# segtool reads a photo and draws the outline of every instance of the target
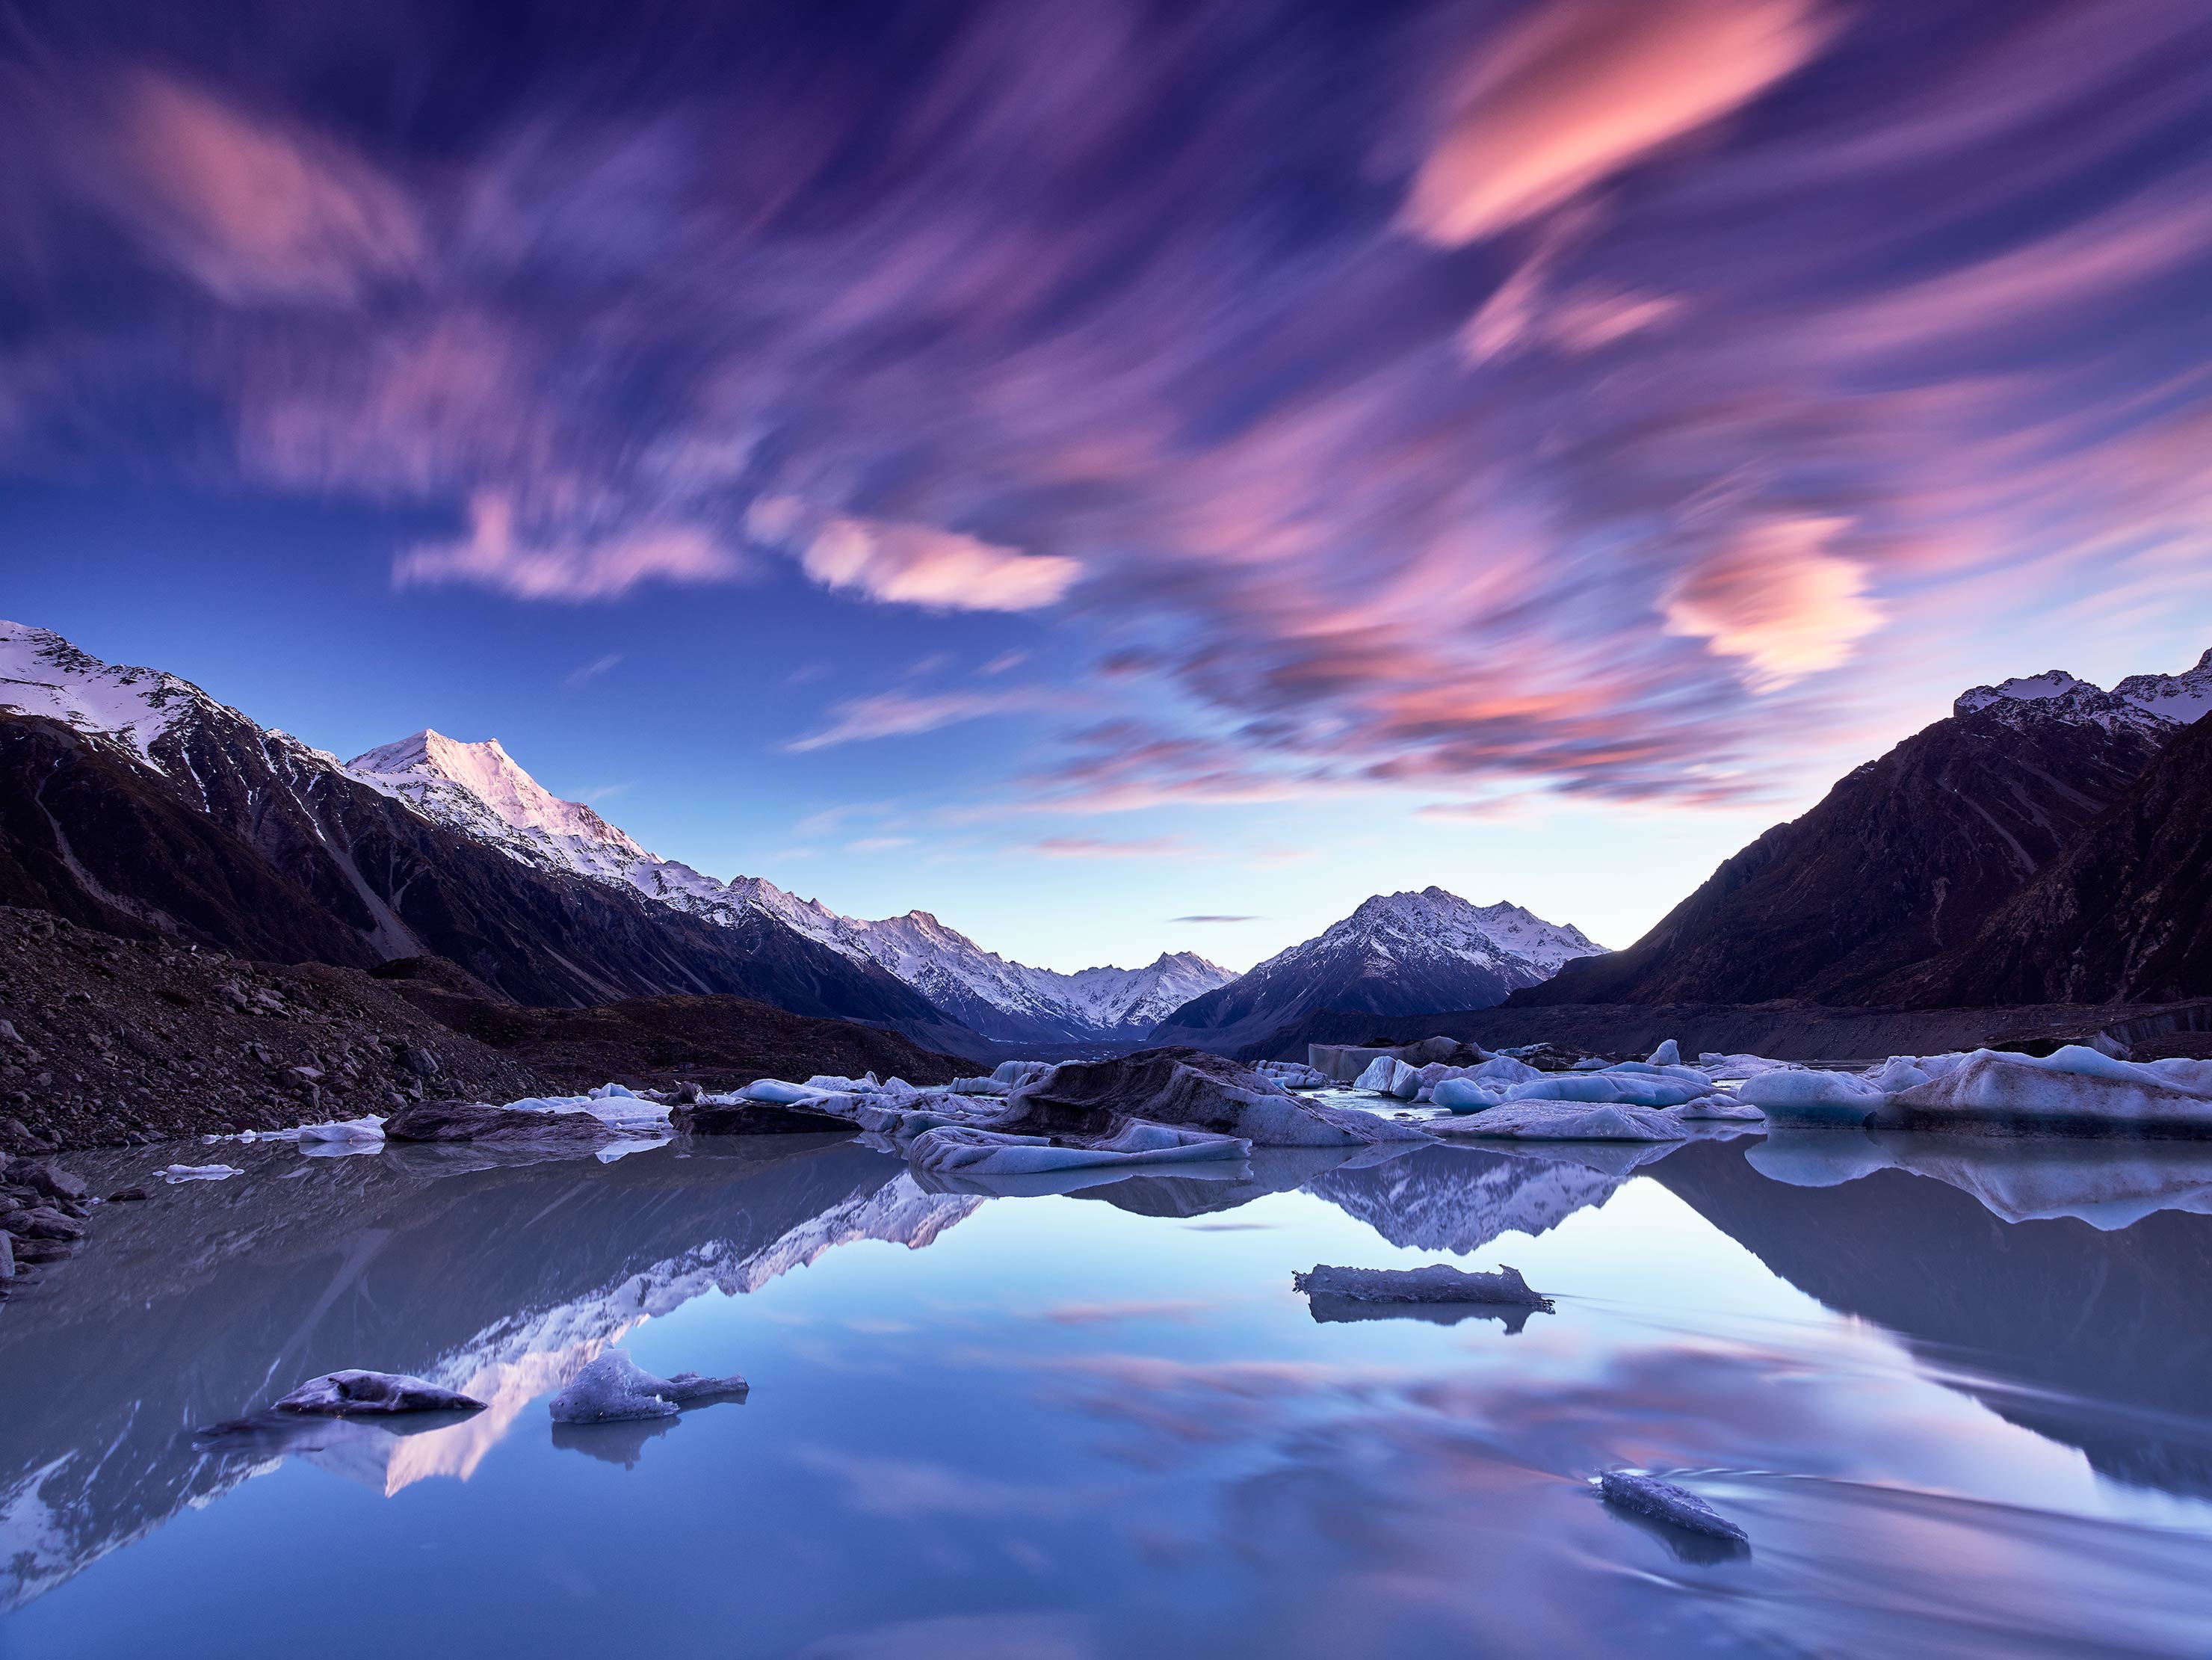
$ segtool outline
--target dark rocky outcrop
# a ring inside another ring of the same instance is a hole
[[[672,1127],[679,1132],[710,1135],[835,1134],[847,1136],[855,1132],[853,1122],[808,1108],[759,1102],[744,1102],[732,1104],[708,1104],[678,1107],[672,1112]]]
[[[1514,992],[1509,1008],[1566,1004],[1751,1004],[1786,998],[1826,1005],[1941,1004],[1947,1000],[1915,971],[1973,941],[1984,926],[2136,783],[2173,726],[2136,711],[2103,712],[2006,700],[1938,721],[1847,775],[1803,817],[1771,830],[1730,859],[1634,946],[1618,952],[1571,963],[1545,984]]]
[[[621,1139],[623,1134],[586,1112],[537,1112],[462,1100],[440,1100],[412,1104],[392,1113],[384,1127],[386,1140],[396,1142],[522,1142],[591,1146]]]

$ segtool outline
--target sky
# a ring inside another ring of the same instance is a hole
[[[2197,0],[1473,0],[485,4],[0,3],[0,616],[56,629],[106,660],[155,665],[342,757],[419,729],[501,740],[540,780],[711,875],[756,874],[861,916],[922,908],[1010,957],[1061,970],[1191,948],[1238,969],[1316,931],[1373,892],[1437,884],[1482,903],[1505,897],[1625,946],[1736,848],[1982,683],[2058,666],[2098,681],[2191,665],[2212,637],[2212,13]]]

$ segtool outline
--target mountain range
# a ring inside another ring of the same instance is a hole
[[[2133,675],[2109,691],[2060,670],[1972,689],[1939,721],[1845,775],[1804,816],[1764,832],[1626,950],[1568,964],[1554,980],[1513,994],[1512,1005],[1747,1003],[1791,999],[1830,1005],[1931,1007],[2053,1001],[2159,1000],[2212,994],[2212,950],[2204,946],[2212,839],[2212,723],[2195,724],[2212,706],[2212,651],[2183,675]]]
[[[1425,890],[1376,896],[1324,932],[1263,962],[1240,978],[1175,1009],[1152,1032],[1151,1042],[1228,1049],[1252,1042],[1322,1008],[1385,1015],[1484,1007],[1498,1003],[1516,989],[1542,984],[1572,962],[1603,951],[1572,925],[1554,925],[1509,902],[1480,907],[1432,885]]]

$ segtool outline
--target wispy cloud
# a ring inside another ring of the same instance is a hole
[[[858,854],[874,854],[893,851],[913,846],[913,838],[897,836],[881,836],[857,839],[848,843],[847,850]]]
[[[1047,837],[1029,844],[1026,850],[1048,858],[1086,860],[1151,859],[1191,855],[1199,850],[1185,837],[1176,836],[1116,840],[1069,835]]]
[[[1266,919],[1254,915],[1206,914],[1192,914],[1167,919],[1171,922],[1181,924],[1236,924]]]
[[[577,799],[588,804],[611,799],[629,792],[635,787],[635,781],[631,781],[595,787],[578,793]]]
[[[915,696],[886,693],[845,701],[832,706],[830,723],[814,732],[785,742],[781,747],[788,752],[802,753],[848,743],[893,737],[918,735],[969,721],[1033,709],[1038,705],[1033,695],[1009,691],[997,694],[955,693]]]
[[[698,526],[675,524],[629,530],[595,541],[540,540],[519,530],[514,504],[505,496],[484,493],[471,502],[469,534],[455,540],[417,545],[394,561],[393,581],[400,588],[461,583],[493,589],[519,599],[580,602],[618,598],[643,582],[693,585],[733,581],[745,574],[744,562]]]
[[[575,669],[565,677],[565,684],[571,688],[579,688],[605,674],[619,665],[623,660],[623,654],[608,654]]]

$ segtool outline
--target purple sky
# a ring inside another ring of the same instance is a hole
[[[745,869],[870,915],[921,904],[1000,949],[1060,968],[1188,946],[1240,965],[1314,929],[1377,888],[1440,883],[1481,901],[1508,896],[1624,944],[1735,846],[1980,681],[2059,665],[2094,678],[2185,666],[2211,639],[2212,13],[2197,0],[1537,0],[1537,3],[321,5],[75,3],[0,6],[0,611],[191,676],[261,718],[345,753],[421,726],[504,742],[544,779],[715,875]]]

